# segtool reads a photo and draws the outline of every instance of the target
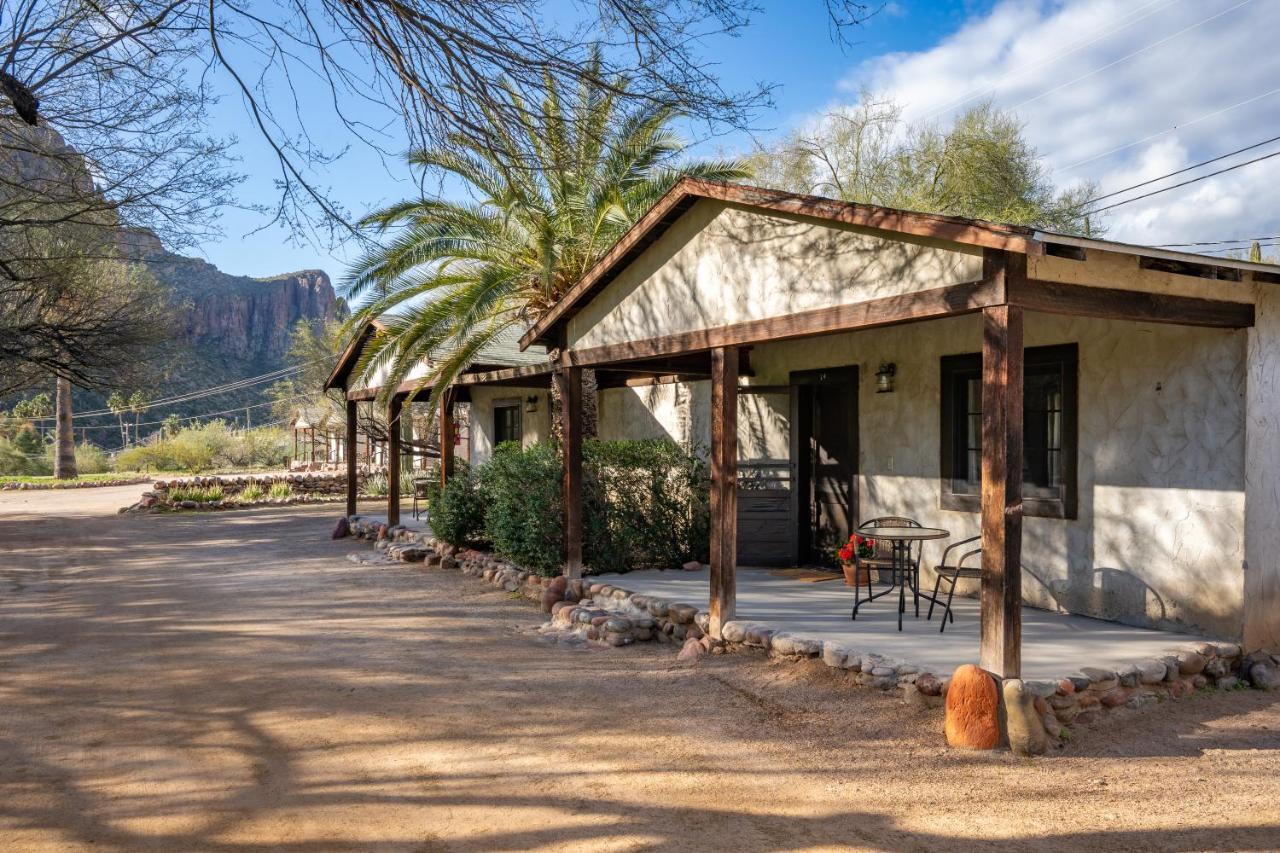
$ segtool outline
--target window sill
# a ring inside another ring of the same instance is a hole
[[[1025,498],[1023,502],[1023,517],[1053,518],[1067,520],[1075,520],[1078,516],[1074,502],[1039,498]],[[981,495],[960,494],[943,492],[940,499],[941,509],[964,512],[981,513]]]

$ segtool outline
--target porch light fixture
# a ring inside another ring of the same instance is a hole
[[[537,409],[538,399],[536,395],[532,395],[526,398],[525,409],[525,413],[536,413]]]
[[[894,380],[896,373],[896,363],[881,363],[875,375],[876,379],[877,393],[892,393],[894,390]]]

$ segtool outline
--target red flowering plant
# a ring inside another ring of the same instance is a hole
[[[855,534],[837,551],[837,556],[842,563],[852,563],[855,553],[859,558],[868,559],[875,555],[875,540]]]

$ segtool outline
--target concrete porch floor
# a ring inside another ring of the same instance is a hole
[[[925,621],[929,601],[921,600],[920,617],[915,619],[909,596],[901,633],[897,629],[897,592],[862,607],[855,622],[850,619],[854,591],[840,580],[809,582],[778,575],[771,569],[741,568],[737,569],[737,618],[802,636],[843,642],[851,649],[917,665],[939,674],[950,674],[958,665],[978,662],[979,609],[977,600],[957,597],[953,605],[956,621],[939,634],[941,608],[935,608],[932,621]],[[1052,680],[1078,671],[1083,665],[1119,669],[1144,658],[1158,656],[1170,648],[1207,639],[1195,635],[1137,628],[1100,620],[1024,607],[1022,612],[1023,678]],[[603,575],[593,578],[628,590],[706,609],[709,595],[709,571],[705,569],[696,572],[648,571]]]

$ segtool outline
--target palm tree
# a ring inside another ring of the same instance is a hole
[[[483,350],[513,326],[523,327],[565,293],[605,251],[682,176],[731,181],[748,175],[741,161],[681,161],[684,144],[669,126],[678,116],[665,106],[621,107],[619,94],[626,91],[626,80],[615,80],[611,86],[584,84],[564,94],[549,80],[534,111],[512,87],[507,89],[516,123],[491,122],[488,144],[457,135],[447,147],[411,151],[409,163],[463,186],[469,201],[422,198],[407,200],[368,215],[363,223],[382,232],[399,229],[393,239],[362,257],[348,274],[346,295],[369,299],[347,325],[348,334],[376,316],[387,326],[366,348],[360,370],[387,368],[386,387],[396,387],[416,364],[429,357],[434,367],[422,382],[438,393]]]

